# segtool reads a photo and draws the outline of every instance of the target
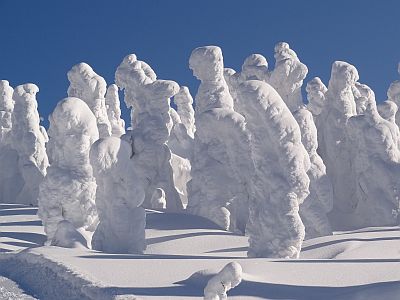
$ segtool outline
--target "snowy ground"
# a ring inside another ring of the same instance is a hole
[[[247,238],[219,230],[210,221],[194,216],[148,212],[146,234],[148,247],[145,255],[126,255],[102,253],[83,249],[69,249],[42,246],[45,240],[43,229],[36,215],[36,208],[19,205],[0,204],[0,252],[0,299],[33,299],[28,294],[41,299],[201,299],[204,287],[209,277],[231,261],[237,261],[243,266],[244,281],[229,293],[230,299],[380,299],[391,300],[400,299],[400,232],[399,227],[371,228],[350,232],[339,232],[332,236],[309,240],[304,243],[301,260],[246,259]],[[201,270],[207,270],[195,276],[190,275]],[[18,285],[6,278],[14,280]]]

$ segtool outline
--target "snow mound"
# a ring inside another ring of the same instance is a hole
[[[51,246],[55,246],[67,248],[88,248],[87,242],[83,235],[75,228],[71,222],[64,220],[58,223],[56,231],[50,243]]]
[[[236,262],[231,262],[224,267],[221,271],[210,279],[204,289],[204,300],[220,300],[227,299],[227,292],[232,289],[239,285],[242,279],[242,268],[240,264]]]

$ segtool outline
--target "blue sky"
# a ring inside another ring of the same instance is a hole
[[[187,85],[195,96],[198,83],[188,68],[188,59],[192,49],[204,45],[219,45],[224,53],[225,66],[239,69],[245,57],[252,53],[262,53],[273,67],[273,46],[280,41],[287,41],[310,70],[306,82],[315,76],[320,76],[327,85],[332,61],[344,60],[355,65],[359,71],[360,82],[368,84],[374,89],[378,101],[385,100],[387,88],[392,81],[399,79],[397,64],[400,60],[400,24],[399,19],[400,1],[380,0],[290,1],[251,1],[220,0],[144,1],[122,0],[107,1],[97,0],[40,1],[0,0],[0,26],[1,32],[0,55],[0,79],[7,79],[13,87],[30,81],[41,88],[38,97],[40,113],[46,120],[58,101],[65,97],[68,85],[66,73],[75,63],[86,62],[109,83],[113,82],[115,70],[126,54],[133,53],[151,65],[161,79],[175,80],[181,85]],[[124,118],[128,114],[124,108]]]

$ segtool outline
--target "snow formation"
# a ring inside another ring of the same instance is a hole
[[[345,220],[349,227],[358,228],[372,226],[380,226],[395,225],[399,224],[400,200],[400,132],[398,127],[393,121],[396,110],[394,106],[385,111],[387,119],[392,119],[392,121],[386,120],[379,115],[376,105],[375,100],[369,101],[366,100],[367,104],[364,110],[364,114],[351,117],[348,122],[347,130],[349,141],[352,145],[351,149],[353,178],[356,178],[356,193],[353,198],[356,202],[351,217]],[[392,113],[390,116],[388,112]]]
[[[95,203],[96,184],[89,158],[90,147],[99,137],[96,118],[86,103],[78,98],[68,97],[59,102],[49,118],[50,121],[48,151],[51,165],[48,169],[47,175],[40,186],[38,215],[42,220],[49,241],[53,240],[59,221],[68,220],[76,229],[82,227],[86,230],[93,232],[97,224],[97,215]]]
[[[11,131],[12,148],[18,153],[18,167],[23,179],[23,186],[16,198],[15,203],[30,204],[37,205],[38,201],[39,186],[46,174],[46,170],[49,164],[45,145],[48,140],[46,130],[40,124],[40,118],[37,110],[38,106],[36,96],[39,89],[35,84],[25,84],[16,87],[13,92],[14,108],[12,115],[12,133]]]
[[[12,115],[14,108],[14,102],[12,98],[13,94],[13,89],[6,80],[1,80],[0,83],[0,203],[15,203],[18,194],[21,190],[24,184],[24,180],[18,167],[18,154],[12,147]]]
[[[246,116],[247,127],[251,133],[251,147],[252,159],[255,165],[254,177],[250,179],[253,183],[253,198],[249,206],[249,216],[245,234],[249,236],[249,249],[248,256],[253,257],[278,257],[295,258],[299,256],[302,242],[304,238],[304,227],[299,215],[299,206],[309,194],[309,179],[306,172],[310,167],[309,157],[301,141],[301,134],[298,124],[277,92],[269,85],[260,81],[250,80],[243,83],[237,87],[238,102]]]
[[[142,173],[136,173],[141,170],[136,167],[136,155],[132,155],[132,146],[126,141],[116,137],[108,137],[99,140],[94,143],[90,151],[90,160],[93,167],[97,185],[96,202],[100,222],[93,236],[92,243],[92,248],[96,250],[113,253],[141,253],[146,248],[145,239],[145,209],[140,207],[144,200],[145,196],[145,192],[148,184],[145,177],[141,177]]]
[[[67,74],[70,85],[68,88],[68,96],[78,98],[84,101],[92,111],[96,118],[100,138],[112,135],[112,128],[108,117],[105,98],[106,90],[106,82],[104,78],[95,73],[93,69],[87,63],[79,63],[71,68],[71,69]]]
[[[242,280],[242,268],[240,264],[236,262],[231,262],[225,266],[222,270],[211,278],[204,289],[204,300],[221,300],[228,299],[227,294],[228,291],[234,288],[240,284]]]
[[[189,65],[195,75],[201,82],[195,99],[196,105],[195,123],[196,127],[191,173],[192,177],[188,187],[189,200],[188,205],[188,211],[193,214],[208,218],[224,229],[240,230],[244,231],[244,226],[237,226],[243,214],[247,214],[248,191],[246,185],[251,168],[248,164],[249,150],[249,136],[246,130],[244,117],[233,110],[233,100],[224,77],[223,58],[221,48],[214,46],[207,46],[194,49],[189,60]],[[241,212],[244,205],[245,211]]]
[[[178,84],[172,81],[162,80],[157,80],[154,72],[149,65],[141,61],[137,61],[136,55],[132,54],[125,57],[117,69],[115,76],[117,85],[124,90],[124,99],[127,106],[133,109],[131,122],[132,130],[124,139],[131,141],[133,149],[133,155],[138,155],[137,163],[138,173],[144,174],[149,182],[149,185],[146,190],[146,196],[144,202],[144,207],[151,208],[151,199],[155,190],[160,187],[164,190],[166,197],[166,208],[170,211],[178,211],[183,209],[183,204],[178,192],[175,188],[171,163],[171,152],[167,144],[173,124],[170,113],[171,109],[170,104],[170,98],[180,91]]]
[[[350,153],[351,143],[347,140],[346,129],[348,119],[356,114],[356,105],[353,91],[355,88],[355,84],[358,79],[358,73],[355,67],[345,62],[339,61],[335,61],[332,66],[331,77],[329,82],[328,89],[325,94],[326,104],[320,116],[322,122],[318,122],[319,148],[319,152],[327,168],[327,173],[332,182],[334,199],[334,209],[343,213],[351,213],[357,207],[356,186],[356,178],[354,178],[351,169],[353,157]]]
[[[304,108],[301,108],[294,113],[294,117],[299,125],[301,133],[301,139],[304,146],[308,153],[310,160],[310,167],[307,172],[307,174],[310,180],[310,193],[300,206],[300,216],[305,226],[306,238],[314,238],[320,236],[332,235],[332,230],[327,215],[332,210],[333,204],[333,194],[332,185],[330,180],[326,173],[326,167],[323,161],[317,152],[318,145],[317,136],[317,129],[314,123],[313,116],[311,112]]]
[[[125,121],[121,118],[120,99],[119,101],[118,89],[117,85],[111,84],[107,89],[105,97],[105,102],[107,110],[107,114],[111,125],[111,132],[113,136],[121,137],[125,132]]]
[[[193,99],[188,88],[186,86],[182,86],[179,91],[174,97],[174,101],[177,107],[177,112],[183,125],[185,126],[188,134],[191,138],[194,138],[194,133],[196,129],[195,124],[195,119],[194,117],[195,113],[193,107]]]

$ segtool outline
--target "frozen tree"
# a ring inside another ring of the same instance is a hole
[[[46,174],[46,170],[49,164],[45,145],[47,138],[44,128],[40,126],[40,120],[37,108],[36,93],[40,90],[35,84],[25,84],[16,87],[13,94],[13,99],[15,102],[12,118],[12,147],[18,154],[18,166],[19,170],[22,175],[24,182],[22,189],[16,198],[16,203],[31,204],[36,205],[38,201],[39,186]]]
[[[246,58],[242,66],[242,68],[241,75],[244,80],[260,80],[265,82],[269,82],[270,76],[271,75],[268,69],[268,63],[265,57],[260,54],[252,54]]]
[[[352,158],[350,151],[351,146],[346,135],[346,127],[349,118],[356,114],[356,105],[353,93],[357,79],[358,80],[358,73],[355,67],[345,62],[337,61],[333,64],[327,92],[325,93],[326,105],[319,118],[324,121],[319,123],[318,133],[319,137],[319,152],[327,168],[327,173],[332,182],[334,197],[334,210],[339,214],[353,212],[357,205],[357,200],[355,188],[357,184],[351,170]],[[334,219],[340,220],[338,217]]]
[[[373,91],[367,85],[356,82],[354,86],[353,91],[354,98],[356,105],[356,113],[359,114],[364,114],[365,111],[368,104],[368,103],[375,102],[375,95]]]
[[[323,83],[319,77],[315,77],[307,83],[306,88],[308,104],[307,107],[308,109],[313,115],[316,119],[321,114],[323,110],[326,105],[326,99],[325,95],[327,91],[327,88]]]
[[[242,268],[240,264],[236,262],[231,262],[225,266],[222,270],[211,278],[204,289],[204,300],[221,300],[228,299],[227,294],[228,291],[234,288],[240,284],[242,280]]]
[[[24,181],[21,173],[18,167],[18,154],[12,147],[12,138],[11,134],[12,126],[12,115],[14,108],[14,102],[12,98],[13,94],[13,89],[6,80],[1,80],[0,83],[0,203],[14,203],[18,194],[21,190],[24,184]]]
[[[123,119],[121,119],[121,115],[120,102],[118,93],[118,89],[117,85],[111,84],[107,89],[105,97],[105,102],[107,110],[107,114],[111,125],[111,132],[113,136],[119,137],[125,133],[125,123]]]
[[[214,46],[195,48],[190,56],[189,65],[195,75],[201,82],[195,99],[196,105],[196,129],[194,143],[194,151],[192,163],[192,179],[189,183],[189,196],[188,211],[193,214],[199,215],[209,219],[225,229],[239,230],[243,231],[247,218],[247,212],[248,192],[246,184],[251,167],[248,162],[249,152],[249,137],[245,127],[244,117],[233,110],[233,101],[224,78],[223,58],[221,48]]]
[[[108,137],[99,140],[92,145],[90,152],[90,160],[93,167],[97,185],[96,200],[96,204],[99,216],[99,224],[93,236],[92,243],[92,248],[96,250],[114,253],[142,253],[146,247],[145,238],[145,226],[146,222],[145,209],[140,207],[143,202],[145,197],[145,193],[148,183],[143,173],[137,173],[141,169],[136,167],[137,155],[132,153],[132,147],[128,142],[117,137]]]
[[[356,228],[372,226],[380,226],[395,225],[399,224],[400,200],[400,150],[399,146],[400,134],[398,126],[394,123],[384,119],[378,113],[375,100],[368,101],[363,115],[354,116],[349,119],[347,129],[349,140],[351,144],[352,164],[353,178],[357,179],[355,184],[356,192],[353,198],[357,201],[351,215],[345,221],[347,226]],[[394,109],[391,116],[386,116],[390,119],[393,119],[393,114],[397,111]]]
[[[106,82],[104,78],[95,73],[89,65],[85,63],[79,63],[71,68],[71,69],[67,74],[70,85],[68,88],[68,97],[76,97],[84,101],[92,111],[96,118],[100,137],[110,136],[112,132],[112,128],[108,118],[105,99],[106,89]]]
[[[195,126],[195,120],[194,115],[195,115],[193,107],[193,99],[188,88],[186,86],[182,86],[179,91],[174,97],[174,101],[177,107],[177,111],[180,117],[181,122],[186,128],[188,135],[192,138],[194,137],[194,133],[196,129]]]
[[[0,80],[0,147],[10,143],[10,134],[12,127],[12,113],[14,109],[14,102],[12,98],[14,89],[10,86],[8,81],[4,80]]]
[[[89,107],[85,102],[77,98],[69,97],[59,102],[49,118],[50,121],[48,151],[51,165],[48,169],[47,175],[40,186],[38,215],[42,220],[49,242],[53,238],[59,222],[65,220],[69,221],[76,228],[82,227],[86,230],[93,232],[97,224],[97,215],[95,203],[96,184],[89,158],[90,147],[99,138],[96,119]]]
[[[317,136],[317,129],[314,123],[313,116],[307,109],[301,108],[294,113],[294,116],[299,125],[303,144],[309,155],[310,161],[310,167],[307,173],[310,180],[310,193],[308,196],[300,206],[300,216],[305,226],[306,238],[314,238],[319,236],[330,235],[333,233],[327,215],[331,210],[333,206],[333,196],[332,185],[330,180],[326,173],[326,168],[323,161],[317,152],[318,145]]]
[[[306,173],[310,166],[309,156],[301,141],[301,133],[298,124],[278,93],[269,85],[261,81],[249,80],[236,87],[238,99],[237,104],[239,110],[245,112],[247,127],[251,134],[251,151],[252,159],[255,165],[255,174],[249,179],[252,184],[252,199],[250,203],[250,214],[246,228],[246,233],[249,237],[249,248],[248,257],[265,257],[298,258],[305,233],[304,227],[299,215],[299,206],[309,194],[309,179]]]
[[[194,142],[193,137],[190,136],[186,126],[183,124],[179,115],[172,107],[170,113],[173,124],[167,144],[171,151],[171,164],[173,171],[173,177],[175,186],[180,196],[181,201],[186,206],[188,202],[187,189],[187,184],[191,178],[190,172],[191,170],[191,161],[193,154],[193,144]],[[174,96],[175,101],[178,94]],[[181,87],[180,91],[182,91]]]
[[[396,119],[395,119],[397,111],[398,111],[398,107],[395,102],[388,100],[386,100],[378,105],[377,107],[378,111],[381,116],[381,117],[390,122],[396,124]]]
[[[284,42],[280,42],[275,47],[275,68],[271,73],[268,82],[280,95],[288,107],[290,111],[294,111],[303,105],[303,101],[301,93],[301,87],[308,72],[307,66],[301,63],[295,52],[290,48],[288,44]]]
[[[393,101],[398,107],[400,104],[400,80],[399,80],[392,82],[387,92],[388,100]],[[396,123],[399,127],[400,125],[400,115],[399,110],[396,115]],[[400,69],[399,72],[400,74]]]
[[[123,61],[118,68],[115,75],[117,85],[124,90],[126,106],[133,108],[132,131],[126,139],[131,140],[134,155],[140,154],[137,165],[140,170],[139,173],[145,174],[150,183],[146,191],[146,196],[144,202],[144,207],[151,207],[151,199],[155,189],[160,188],[164,190],[166,197],[166,208],[170,211],[177,211],[182,209],[183,205],[178,192],[175,187],[173,177],[173,172],[171,164],[171,152],[167,144],[173,124],[170,113],[170,97],[174,96],[179,90],[179,86],[174,81],[161,80],[157,80],[154,72],[146,63],[137,60],[136,55],[132,54],[125,57]]]

